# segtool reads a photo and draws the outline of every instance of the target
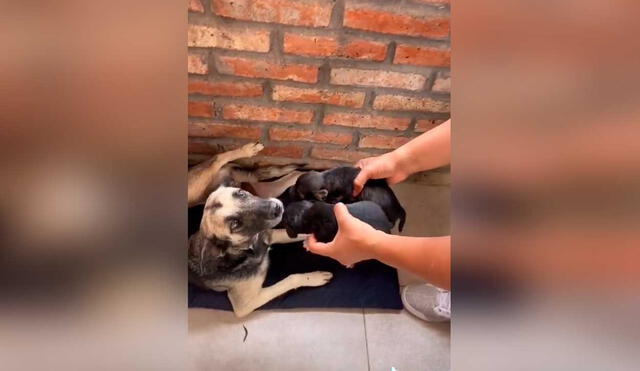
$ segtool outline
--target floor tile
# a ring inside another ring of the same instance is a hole
[[[390,371],[392,366],[398,371],[420,371],[424,370],[435,371],[450,369],[450,323],[428,323],[418,319],[405,311],[375,311],[365,310],[367,345],[371,371]]]
[[[362,309],[341,311],[319,310],[308,311],[296,310],[278,311],[274,310],[254,312],[245,319],[236,319],[231,312],[203,309],[189,309],[189,348],[190,370],[213,370],[236,371],[258,370],[265,371],[302,371],[326,370],[364,371],[368,369],[366,345]],[[247,327],[248,334],[245,343],[243,324]]]
[[[450,232],[450,200],[451,194],[449,186],[427,186],[415,183],[402,183],[393,186],[394,192],[405,209],[407,213],[407,220],[402,235],[411,236],[437,236],[448,235]]]

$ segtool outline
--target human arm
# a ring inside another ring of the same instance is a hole
[[[367,180],[386,178],[390,185],[399,183],[414,173],[443,166],[450,162],[450,152],[451,120],[449,120],[413,139],[399,148],[379,156],[362,159],[355,166],[362,169],[354,181],[354,195],[359,194]]]
[[[367,259],[376,259],[391,266],[409,271],[444,289],[450,289],[451,258],[450,253],[450,237],[410,237],[390,235],[378,230],[350,215],[345,205],[337,204],[334,209],[339,228],[338,232],[334,240],[328,243],[320,243],[312,235],[307,241],[306,246],[313,253],[331,257],[348,266]]]

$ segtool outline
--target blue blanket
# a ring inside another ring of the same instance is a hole
[[[296,289],[264,305],[261,309],[287,308],[359,308],[402,309],[396,270],[377,261],[367,261],[356,264],[354,268],[347,268],[332,259],[307,252],[300,243],[281,245],[273,245],[270,254],[270,265],[264,286],[268,286],[294,273],[303,273],[321,270],[332,272],[334,276],[328,284],[320,287]],[[189,284],[188,297],[188,307],[228,310],[232,309],[226,293],[203,289]],[[189,234],[195,233],[198,229],[203,207],[194,207],[189,209]]]

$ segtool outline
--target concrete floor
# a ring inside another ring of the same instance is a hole
[[[189,349],[190,370],[204,370],[245,371],[249,370],[280,371],[336,371],[340,370],[351,371],[369,370],[378,371],[390,371],[392,367],[399,371],[432,370],[448,370],[450,366],[450,324],[434,324],[421,321],[405,311],[355,310],[273,310],[257,311],[246,318],[238,321],[231,312],[203,309],[190,309],[189,314]],[[394,188],[408,215],[403,235],[416,236],[436,236],[449,234],[449,209],[450,193],[448,173],[433,173],[414,182],[403,183]],[[400,285],[420,281],[417,277],[404,272],[399,272]],[[243,324],[248,332],[245,343]]]

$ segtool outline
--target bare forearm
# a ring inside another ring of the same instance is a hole
[[[380,232],[372,249],[374,258],[394,267],[406,270],[420,276],[436,286],[446,289],[450,289],[451,259],[450,236],[440,237],[410,237],[385,234]]]
[[[451,147],[450,143],[451,127],[450,128],[451,120],[448,120],[440,125],[415,138],[406,144],[391,152],[390,155],[394,157],[398,167],[401,167],[408,174],[432,169],[446,165],[450,163],[450,157]]]

